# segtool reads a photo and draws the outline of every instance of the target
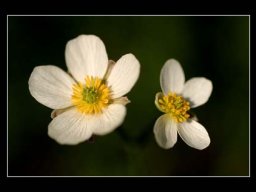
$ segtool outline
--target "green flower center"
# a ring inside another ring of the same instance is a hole
[[[100,95],[99,94],[93,87],[87,87],[83,89],[83,94],[82,92],[83,98],[83,100],[88,103],[90,104],[95,103],[96,103],[99,98]]]
[[[111,100],[111,93],[110,89],[105,83],[103,80],[97,77],[86,76],[85,80],[85,84],[80,82],[77,83],[73,85],[73,90],[72,101],[73,105],[77,107],[78,111],[84,114],[97,114],[102,113],[104,108],[108,106]]]

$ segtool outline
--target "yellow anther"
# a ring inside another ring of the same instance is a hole
[[[163,98],[158,99],[158,104],[162,111],[171,115],[172,119],[178,123],[181,123],[185,121],[189,118],[190,115],[186,112],[190,109],[190,105],[189,102],[185,100],[182,96],[177,95],[174,93],[169,93],[169,94],[162,97]]]
[[[85,81],[85,85],[80,82],[76,84],[73,85],[73,94],[71,99],[73,104],[74,104],[81,113],[92,114],[101,113],[104,108],[109,104],[111,100],[109,87],[105,84],[103,80],[97,77],[86,76]]]

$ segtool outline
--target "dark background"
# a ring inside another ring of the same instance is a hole
[[[129,16],[57,16],[53,17],[39,16],[8,16],[8,175],[48,175],[117,176],[192,175],[228,176],[249,175],[249,16],[241,16]],[[141,63],[141,73],[138,81],[128,96],[132,102],[127,105],[128,111],[126,118],[122,126],[106,136],[96,137],[94,142],[84,142],[75,146],[64,146],[58,144],[47,136],[47,127],[51,120],[50,116],[51,110],[37,102],[30,94],[28,88],[28,80],[34,66],[51,64],[56,65],[66,70],[64,54],[66,42],[82,34],[94,34],[100,37],[105,43],[109,59],[117,60],[126,53],[133,53]],[[153,124],[162,113],[157,110],[154,104],[155,93],[160,92],[159,76],[161,68],[168,58],[175,58],[182,64],[187,80],[196,76],[204,76],[213,81],[213,91],[209,100],[206,104],[195,109],[199,122],[205,126],[211,138],[211,143],[209,147],[201,151],[189,147],[179,138],[175,146],[169,150],[162,149],[156,144],[153,133]]]

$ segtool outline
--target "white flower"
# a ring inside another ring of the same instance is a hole
[[[54,110],[52,113],[52,120],[48,127],[48,135],[61,144],[77,144],[90,138],[92,134],[99,135],[104,135],[109,133],[122,124],[126,114],[126,109],[125,104],[129,103],[128,97],[122,97],[130,91],[138,79],[140,68],[140,64],[133,54],[127,54],[123,56],[115,63],[108,59],[104,43],[97,36],[91,35],[81,35],[76,38],[69,41],[66,46],[65,55],[68,70],[72,77],[61,69],[51,65],[35,67],[29,79],[29,89],[32,96],[40,103]]]
[[[207,147],[210,143],[210,139],[208,134],[205,128],[199,123],[191,118],[189,112],[190,108],[194,108],[199,106],[207,102],[211,94],[212,90],[212,82],[204,77],[199,77],[193,78],[189,80],[185,83],[185,76],[183,70],[178,61],[171,59],[166,62],[161,71],[160,78],[160,82],[163,93],[156,93],[155,103],[157,107],[160,111],[164,112],[165,114],[159,117],[156,122],[154,126],[154,133],[157,144],[164,149],[168,149],[174,146],[177,140],[177,132],[186,144],[194,148],[201,150]]]

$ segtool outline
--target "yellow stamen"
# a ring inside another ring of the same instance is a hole
[[[80,82],[77,82],[79,83],[73,85],[73,89],[72,102],[77,108],[81,113],[92,114],[102,113],[103,109],[108,106],[111,101],[110,89],[101,78],[88,76],[85,79],[85,85]]]
[[[178,123],[180,123],[186,121],[189,117],[190,115],[186,112],[190,109],[190,105],[189,102],[185,100],[182,96],[179,96],[174,93],[169,93],[169,94],[162,97],[163,98],[158,99],[158,105],[161,109],[162,111],[171,115],[172,119]]]

